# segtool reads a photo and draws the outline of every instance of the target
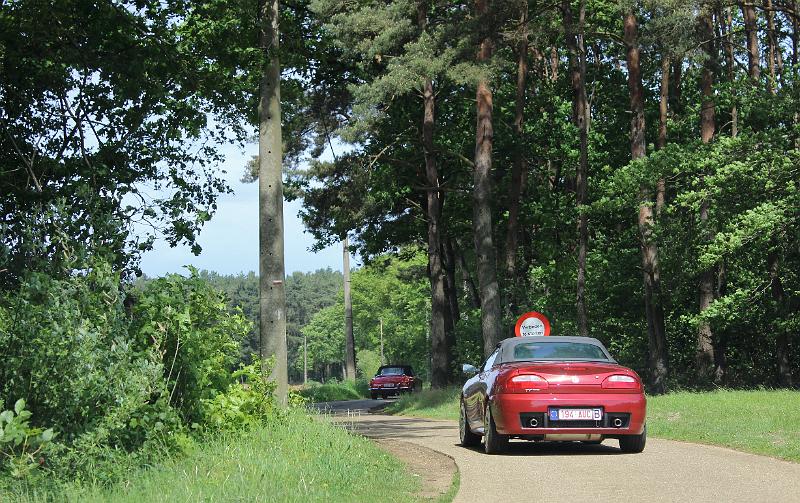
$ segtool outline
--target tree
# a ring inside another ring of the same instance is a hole
[[[276,394],[278,402],[285,406],[287,402],[288,382],[286,337],[286,310],[284,256],[281,123],[279,47],[278,0],[264,0],[260,7],[262,64],[259,111],[259,252],[261,357],[266,362],[272,359],[271,377],[277,383]]]
[[[654,223],[652,189],[643,183],[639,188],[640,200],[638,222],[641,244],[645,312],[647,324],[649,351],[650,386],[653,393],[662,393],[666,392],[667,364],[667,353],[663,311],[660,301],[660,273],[658,263],[658,247],[654,240],[652,230]],[[631,158],[633,162],[646,156],[644,97],[640,64],[640,53],[638,37],[638,26],[636,16],[632,9],[623,13],[624,40],[626,47],[626,58],[628,74],[628,86],[630,94],[631,122],[630,128]]]
[[[485,76],[477,82],[476,99],[476,134],[474,159],[473,222],[478,281],[480,290],[481,316],[484,356],[488,357],[493,351],[500,338],[500,293],[497,278],[496,257],[492,234],[491,181],[493,136],[492,106],[492,91]],[[480,25],[481,36],[476,60],[480,63],[488,63],[492,55],[494,44],[491,31],[493,26],[489,19],[489,0],[476,0],[475,9]]]
[[[586,298],[586,264],[588,241],[587,188],[588,182],[588,135],[591,115],[586,92],[586,52],[584,44],[585,0],[579,0],[578,22],[576,27],[573,18],[571,0],[562,0],[563,22],[567,46],[570,54],[570,71],[573,96],[573,120],[579,131],[580,139],[580,158],[576,176],[576,204],[578,212],[577,226],[578,232],[578,248],[576,302],[578,333],[582,336],[589,336],[588,313]]]

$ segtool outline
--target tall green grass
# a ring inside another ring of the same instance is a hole
[[[70,486],[46,493],[32,489],[20,494],[0,494],[0,501],[61,501],[138,503],[183,501],[256,502],[341,502],[412,501],[420,483],[407,472],[401,462],[380,449],[368,440],[349,434],[343,429],[294,412],[288,419],[247,433],[229,434],[198,445],[184,457],[164,462],[149,469],[133,472],[123,481],[108,488]]]
[[[712,392],[678,392],[665,395],[648,397],[648,435],[655,437],[723,446],[739,450],[800,462],[800,391],[770,390],[746,391],[721,390]],[[460,387],[443,390],[427,390],[418,394],[406,395],[385,410],[390,413],[440,419],[458,420]]]

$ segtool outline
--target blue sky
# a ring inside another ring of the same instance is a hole
[[[247,160],[257,153],[257,144],[250,144],[243,150],[234,146],[223,147],[226,159],[222,167],[227,173],[223,175],[235,193],[219,196],[218,209],[211,221],[206,223],[198,240],[203,249],[201,255],[195,257],[186,246],[171,248],[162,240],[157,241],[153,250],[144,255],[141,262],[142,271],[149,276],[158,276],[168,273],[184,273],[183,265],[190,265],[224,274],[234,274],[258,270],[258,183],[244,184],[239,181]],[[314,241],[312,236],[306,232],[298,214],[301,207],[301,200],[284,204],[285,234],[285,267],[287,275],[297,270],[305,272],[327,267],[342,271],[342,252],[340,246],[333,246],[315,254],[309,251]]]

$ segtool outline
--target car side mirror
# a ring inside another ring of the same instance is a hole
[[[471,376],[477,374],[479,370],[474,366],[470,364],[463,364],[462,367],[462,372],[467,375]]]

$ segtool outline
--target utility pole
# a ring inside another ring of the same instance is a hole
[[[356,376],[355,354],[353,328],[353,320],[350,281],[350,261],[348,241],[347,235],[343,240],[343,264],[344,286],[345,322],[346,341],[345,342],[345,379],[355,380]]]
[[[380,361],[381,365],[385,365],[384,353],[383,332],[383,323],[382,319],[379,320],[380,324]]]
[[[260,301],[260,352],[263,360],[274,358],[270,378],[276,382],[276,397],[279,405],[286,406],[288,382],[286,332],[286,309],[285,288],[282,170],[282,147],[280,103],[280,68],[278,54],[279,41],[278,0],[262,0],[259,6],[262,58],[262,69],[260,86],[259,119],[259,279]]]
[[[307,338],[304,334],[303,340],[304,362],[304,374],[303,381],[304,385],[306,385],[308,380],[308,374],[307,367],[308,363],[307,354]]]

